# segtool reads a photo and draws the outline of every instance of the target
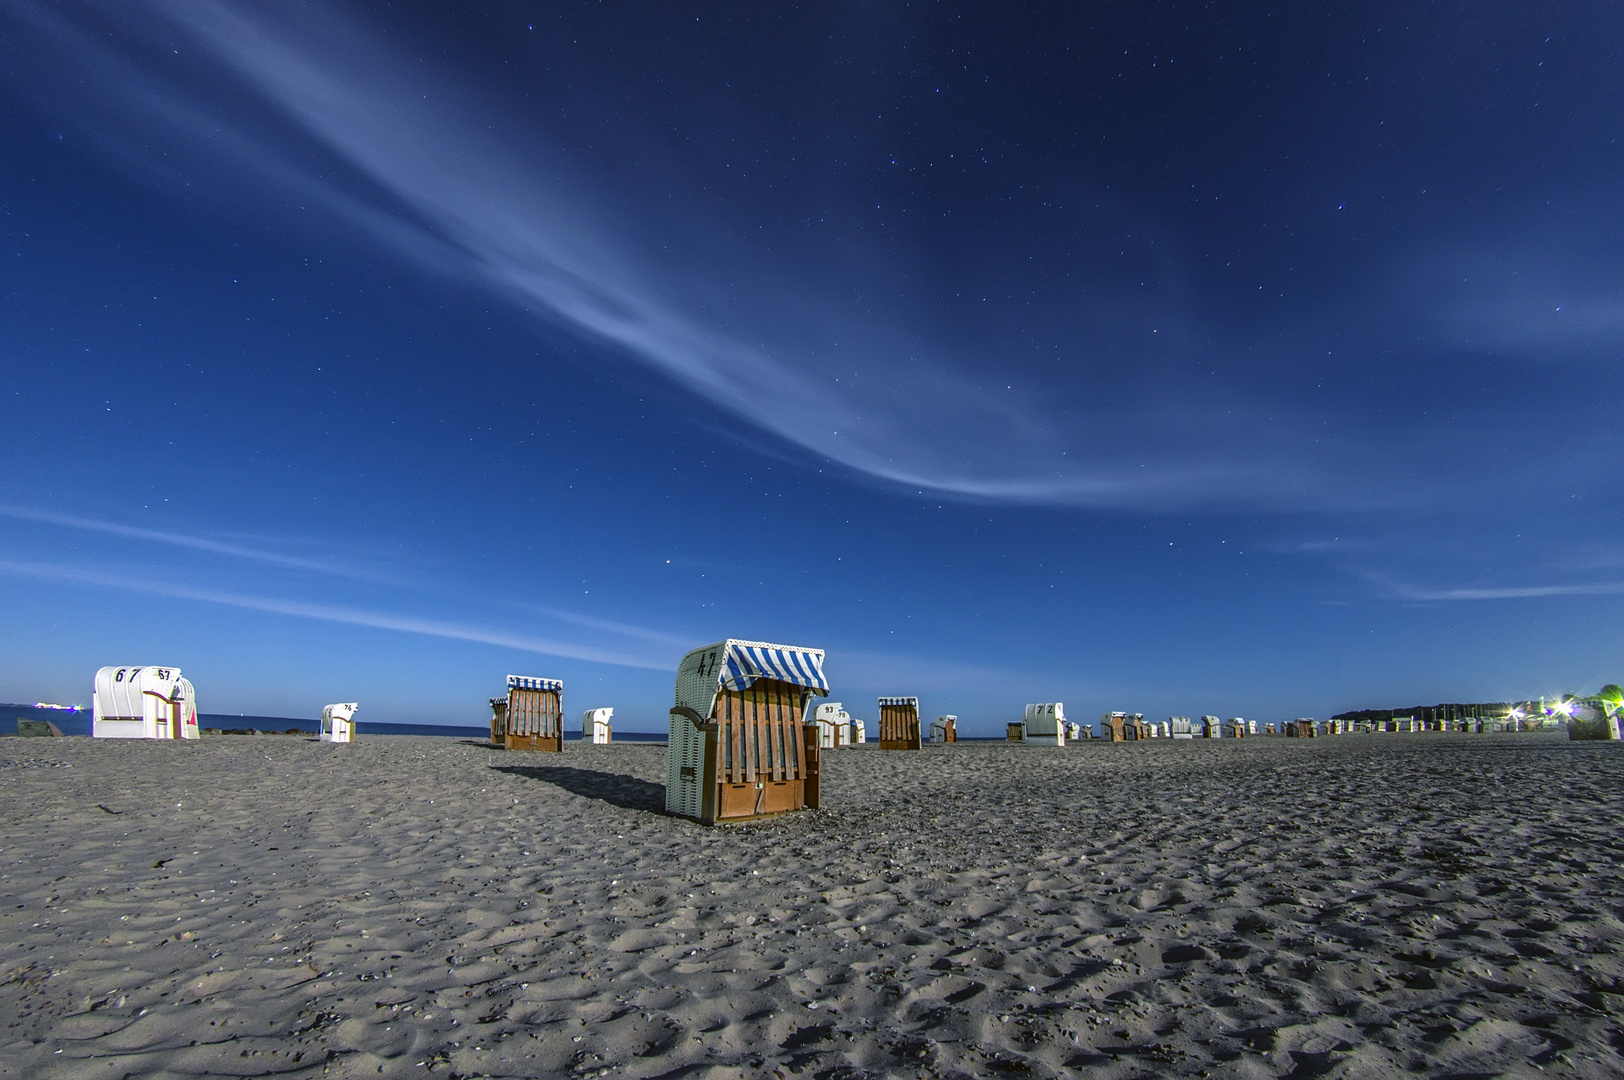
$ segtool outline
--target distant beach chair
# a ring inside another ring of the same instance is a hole
[[[1221,723],[1217,716],[1203,715],[1201,719],[1203,738],[1221,738],[1223,734]]]
[[[941,744],[956,743],[956,715],[941,715],[932,722],[930,732],[930,741],[934,744]]]
[[[918,699],[914,697],[883,697],[878,699],[879,715],[879,745],[882,750],[919,750],[922,745],[918,707]]]
[[[1081,738],[1083,729],[1079,723],[1070,720],[1066,720],[1064,725],[1065,735],[1068,740],[1075,740]]]
[[[1111,742],[1123,742],[1127,740],[1126,727],[1128,713],[1123,712],[1107,712],[1100,715],[1101,737]]]
[[[850,720],[841,703],[835,702],[819,702],[814,708],[811,722],[815,724],[820,748],[832,748],[849,743]]]
[[[602,707],[586,710],[582,717],[582,743],[597,745],[609,745],[612,740],[612,719],[614,711],[613,707]]]
[[[1025,708],[1023,717],[1024,741],[1037,745],[1063,747],[1066,739],[1064,709],[1062,702],[1028,704]]]
[[[1190,718],[1183,716],[1170,716],[1168,721],[1170,737],[1176,739],[1194,739],[1194,732]]]
[[[1610,699],[1598,697],[1573,700],[1567,726],[1569,741],[1584,741],[1599,740],[1616,741],[1621,739],[1621,718],[1617,707]]]
[[[866,723],[861,719],[853,717],[850,721],[850,740],[853,745],[857,745],[866,744]]]
[[[666,784],[666,811],[708,824],[744,820],[820,806],[820,742],[816,723],[803,723],[809,698],[830,692],[822,670],[823,650],[730,639],[690,651],[679,665],[669,731]]]
[[[1302,738],[1311,738],[1316,736],[1316,725],[1314,720],[1310,718],[1299,718],[1287,725],[1287,735]]]
[[[1243,718],[1236,717],[1228,719],[1226,723],[1230,728],[1232,737],[1237,738],[1241,738],[1246,737],[1249,733],[1247,723]],[[1255,722],[1252,729],[1255,731]]]
[[[1023,722],[1006,722],[1006,741],[1013,743],[1021,743],[1025,741],[1025,726]]]
[[[562,680],[511,675],[506,678],[508,690],[506,699],[493,699],[492,741],[509,750],[563,752],[562,709]]]
[[[1150,730],[1151,726],[1149,722],[1145,721],[1143,714],[1135,714],[1129,716],[1130,731],[1134,740],[1146,740],[1151,737]]]
[[[196,739],[200,737],[194,687],[176,668],[155,666],[102,667],[96,674],[93,686],[92,733],[97,738],[176,739]]]
[[[353,741],[355,727],[353,718],[358,709],[358,703],[332,703],[322,709],[319,741],[331,743],[349,743]]]

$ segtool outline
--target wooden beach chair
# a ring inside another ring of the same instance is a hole
[[[493,698],[493,740],[508,750],[563,752],[562,709],[562,680],[511,675],[507,678],[508,694],[499,711]]]
[[[1108,712],[1102,714],[1100,719],[1101,733],[1102,737],[1111,742],[1127,742],[1127,720],[1128,714],[1124,712]]]
[[[938,717],[932,723],[930,731],[930,741],[934,744],[943,744],[956,743],[956,715],[943,715]]]
[[[879,717],[879,745],[882,750],[920,750],[922,744],[917,697],[883,697],[878,699]]]
[[[1021,743],[1025,741],[1025,725],[1021,722],[1006,722],[1006,741],[1013,743]]]
[[[1231,729],[1232,737],[1237,738],[1245,738],[1249,733],[1247,723],[1244,719],[1238,717],[1231,718],[1225,722]],[[1253,726],[1255,729],[1255,722]]]
[[[667,760],[666,811],[708,824],[741,821],[804,809],[817,809],[820,804],[820,742],[817,724],[803,722],[811,695],[827,696],[822,650],[730,639],[691,651],[680,664],[676,680],[676,702],[671,711]]]
[[[611,706],[586,710],[582,718],[582,742],[595,745],[609,745],[612,740],[612,719],[614,710]]]
[[[196,739],[200,737],[194,687],[176,668],[157,666],[103,667],[98,671],[93,685],[92,734],[98,738],[176,739]]]
[[[1024,741],[1036,745],[1063,747],[1065,743],[1065,720],[1063,702],[1027,704],[1023,715]]]
[[[331,743],[349,743],[353,741],[355,727],[353,718],[358,708],[358,703],[345,703],[329,704],[323,708],[320,723],[320,741]]]

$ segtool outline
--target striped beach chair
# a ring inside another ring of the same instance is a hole
[[[506,678],[508,691],[506,699],[493,699],[492,742],[509,750],[559,752],[563,751],[562,702],[562,680],[510,675]]]
[[[741,821],[820,806],[820,738],[816,722],[805,722],[809,698],[828,695],[829,687],[822,670],[823,650],[730,639],[690,651],[678,667],[674,705],[670,715],[666,784],[666,811],[707,824]]]

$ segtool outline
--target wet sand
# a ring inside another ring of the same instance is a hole
[[[190,744],[0,739],[0,1077],[301,1076],[927,1077],[1372,1076],[1411,1071],[1450,1077],[1624,1075],[1624,747],[1544,736],[1424,734],[1078,745],[1061,750],[982,743],[891,754],[870,748],[825,752],[825,809],[741,827],[707,828],[661,815],[664,747],[572,745],[564,756],[506,753],[447,738],[369,737],[336,747],[294,736],[217,737]]]

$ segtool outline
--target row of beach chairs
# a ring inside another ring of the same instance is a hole
[[[708,823],[740,821],[819,806],[821,754],[825,748],[864,742],[864,725],[847,715],[840,703],[826,702],[807,710],[812,698],[830,694],[820,649],[729,639],[688,652],[678,667],[669,726],[666,785],[666,812]],[[99,737],[197,738],[195,693],[175,668],[125,667],[98,671],[94,701],[94,734]],[[556,679],[509,675],[506,697],[492,699],[491,742],[508,750],[563,751],[563,682]],[[1100,717],[1102,737],[1114,743],[1147,739],[1246,737],[1260,735],[1258,723],[1241,719],[1171,717],[1164,723],[1147,723],[1141,713],[1107,712]],[[1065,719],[1063,702],[1028,704],[1020,722],[1009,724],[1009,740],[1044,746],[1064,746],[1068,739],[1092,737],[1092,730]],[[918,750],[923,745],[917,697],[880,697],[877,738],[881,750]],[[1282,735],[1305,738],[1377,729],[1375,725],[1301,718],[1281,724]],[[356,702],[326,706],[322,719],[322,740],[343,743],[353,739]],[[583,737],[594,743],[610,743],[613,709],[590,709],[582,717]],[[1607,706],[1598,720],[1582,710],[1574,718],[1604,733],[1572,736],[1620,739],[1618,709]],[[956,743],[956,716],[942,715],[929,727],[930,742]],[[1267,724],[1262,733],[1275,734],[1275,725]]]

